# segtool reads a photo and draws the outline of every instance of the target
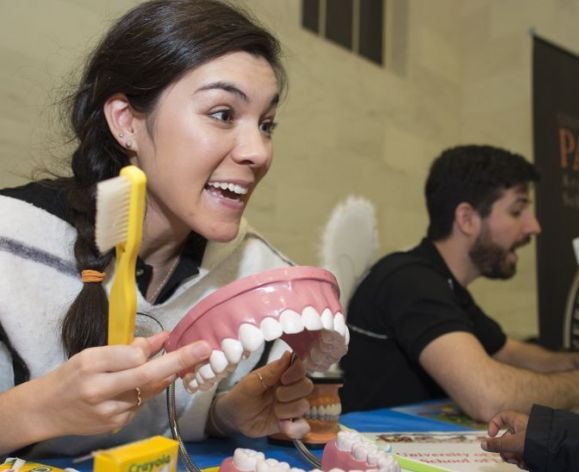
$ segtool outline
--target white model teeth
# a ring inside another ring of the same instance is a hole
[[[199,385],[196,379],[194,374],[189,373],[184,376],[182,380],[185,390],[192,394],[196,392],[198,389]]]
[[[379,468],[382,469],[390,470],[393,466],[396,466],[396,470],[400,471],[400,466],[398,462],[396,461],[395,460],[393,456],[389,454],[383,453],[378,463]]]
[[[243,352],[243,346],[241,342],[237,340],[231,338],[227,338],[222,341],[221,346],[224,353],[229,363],[232,364],[237,365],[241,359]]]
[[[225,371],[229,363],[226,356],[222,351],[218,350],[213,350],[210,357],[209,361],[212,368],[215,373],[219,375]]]
[[[338,312],[334,317],[333,322],[333,326],[334,330],[340,334],[341,336],[345,338],[347,327],[346,329],[346,324],[344,315],[343,314]]]
[[[311,331],[315,331],[320,330],[323,328],[320,316],[316,310],[313,307],[309,306],[303,309],[302,318],[305,329]]]
[[[209,182],[207,185],[214,188],[225,190],[235,193],[239,195],[244,195],[248,193],[248,189],[240,185],[231,183],[223,182]]]
[[[382,456],[382,452],[377,449],[379,448],[375,448],[368,452],[367,461],[367,463],[372,466],[376,466]]]
[[[213,350],[207,363],[199,366],[195,369],[195,375],[187,375],[183,380],[186,389],[191,393],[200,390],[206,391],[210,389],[218,382],[236,370],[241,359],[260,349],[265,341],[272,341],[281,337],[285,334],[296,334],[306,330],[320,333],[315,336],[309,353],[304,360],[305,366],[308,372],[324,372],[339,360],[347,351],[347,341],[349,334],[343,314],[337,311],[335,316],[329,308],[325,308],[321,315],[313,306],[308,306],[303,309],[301,314],[291,309],[285,309],[278,317],[268,316],[264,317],[258,327],[251,323],[243,323],[239,326],[238,339],[230,338],[223,339],[221,343],[221,350],[217,349]]]
[[[253,352],[257,350],[261,347],[264,342],[264,337],[262,331],[254,325],[247,323],[243,323],[239,328],[239,338],[244,349],[249,352]]]
[[[348,432],[348,442],[352,442],[351,446],[359,452],[353,454],[355,459],[361,461],[366,461],[369,466],[363,469],[369,472],[401,472],[400,464],[396,461],[392,455],[381,450],[376,445],[365,438],[354,432]],[[266,459],[263,453],[247,449],[237,448],[234,452],[232,459],[233,465],[239,472],[305,472],[303,469],[293,468],[286,462],[282,462],[275,459],[268,458]],[[340,468],[333,468],[326,472],[359,472],[350,470],[346,471]],[[369,463],[364,457],[376,455],[381,456],[375,462],[373,457]],[[323,472],[318,469],[313,469],[309,472]],[[350,452],[351,448],[346,451]]]
[[[299,313],[288,309],[281,313],[280,317],[280,321],[283,331],[288,334],[294,334],[302,332],[304,329],[304,324],[301,317]]]
[[[265,341],[270,341],[278,338],[282,336],[283,332],[282,328],[279,322],[275,318],[271,317],[267,317],[262,320],[260,327]]]
[[[234,452],[233,458],[233,462],[236,468],[242,471],[256,471],[256,466],[258,461],[262,461],[266,458],[263,453],[255,451],[248,449],[237,448]]]
[[[355,459],[359,461],[366,461],[368,453],[367,452],[366,447],[364,444],[360,443],[355,443],[352,448],[352,454]]]
[[[323,329],[328,330],[332,330],[333,328],[333,317],[332,313],[329,308],[325,308],[327,309],[324,309],[321,315],[321,320],[323,328]]]
[[[348,452],[350,452],[354,443],[354,436],[350,434],[340,434],[343,432],[339,432],[336,438],[336,444],[337,448],[341,451]]]
[[[338,433],[336,440],[336,445],[339,450],[350,453],[356,460],[365,462],[373,468],[388,471],[400,471],[400,466],[393,456],[363,436],[356,432],[350,431],[341,432]]]
[[[195,378],[197,382],[199,385],[203,384],[205,380],[204,379],[200,372],[199,371],[195,374]]]
[[[213,379],[216,377],[215,373],[212,368],[210,364],[204,364],[199,370],[199,372],[204,380],[205,381]]]
[[[289,472],[291,468],[287,462],[280,462],[275,459],[268,459],[262,460],[257,462],[256,468],[256,472]]]
[[[318,406],[314,406],[310,408],[305,417],[316,420],[337,421],[341,413],[341,406],[338,402],[333,404],[324,405]]]

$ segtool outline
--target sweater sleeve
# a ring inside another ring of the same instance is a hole
[[[12,357],[9,350],[6,345],[2,342],[0,342],[0,393],[8,390],[14,386],[14,373]]]
[[[579,415],[568,411],[552,409],[544,406],[534,405],[530,415],[527,431],[524,450],[524,459],[530,470],[539,472],[546,471],[554,471],[579,470]]]

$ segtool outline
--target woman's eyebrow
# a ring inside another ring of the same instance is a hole
[[[235,95],[244,101],[249,103],[249,98],[246,93],[237,86],[232,83],[221,81],[216,81],[203,86],[197,89],[194,93],[211,90],[222,90]],[[278,104],[280,100],[280,94],[275,94],[270,102],[270,106],[274,106]]]
[[[249,101],[247,94],[240,89],[240,88],[233,84],[228,82],[219,81],[217,82],[213,82],[199,88],[194,92],[197,93],[203,91],[219,89],[234,94],[240,98],[244,101]]]

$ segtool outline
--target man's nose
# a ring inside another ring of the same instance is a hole
[[[539,222],[537,218],[534,214],[530,215],[529,216],[529,217],[527,221],[526,220],[525,233],[528,235],[537,235],[541,233],[541,227]]]

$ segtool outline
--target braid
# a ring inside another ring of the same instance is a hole
[[[99,181],[118,175],[120,168],[128,163],[128,159],[125,155],[119,156],[119,146],[114,145],[101,108],[95,110],[95,105],[90,103],[94,92],[89,88],[83,88],[73,99],[72,125],[79,140],[79,144],[72,157],[72,168],[74,178],[70,180],[67,196],[68,205],[77,234],[74,250],[78,270],[92,269],[103,273],[112,260],[113,250],[103,255],[98,250],[95,243],[96,185]],[[70,307],[63,321],[62,330],[62,339],[66,352],[70,356],[88,347],[106,345],[108,320],[108,298],[101,283],[85,283]]]
[[[108,302],[105,290],[100,283],[85,283],[74,301],[71,305],[63,321],[62,332],[63,343],[67,354],[71,356],[85,348],[106,344]],[[99,254],[94,241],[94,223],[95,211],[94,188],[79,187],[75,186],[70,189],[67,196],[68,203],[71,211],[73,224],[77,230],[77,238],[73,247],[79,273],[86,268],[104,272],[112,258],[112,251],[103,256]]]

